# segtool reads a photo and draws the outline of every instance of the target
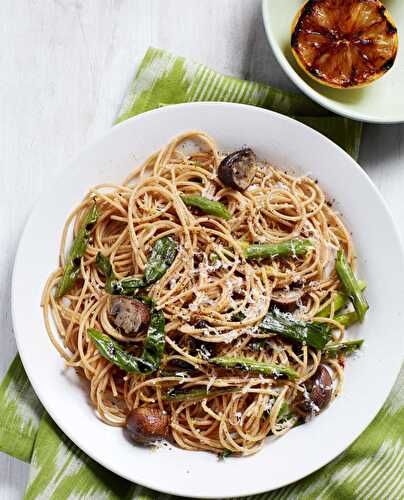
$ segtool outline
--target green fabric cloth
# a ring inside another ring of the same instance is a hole
[[[17,355],[0,387],[0,450],[32,464],[26,494],[26,499],[142,499],[168,498],[168,496],[133,484],[111,473],[90,459],[67,438],[44,411],[29,383],[20,360]],[[284,92],[259,83],[248,82],[221,75],[206,67],[157,49],[149,49],[140,65],[119,115],[118,122],[145,111],[168,104],[195,101],[229,101],[256,105],[293,116],[328,136],[356,158],[359,151],[362,124],[330,114],[304,97]],[[288,499],[404,499],[404,452],[401,440],[404,418],[404,371],[382,409],[368,428],[343,454],[322,469],[300,481],[284,488],[257,496],[257,500]]]

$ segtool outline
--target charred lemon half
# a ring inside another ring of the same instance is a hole
[[[292,25],[291,47],[296,60],[303,70],[320,83],[335,88],[358,88],[369,84],[383,75],[393,66],[397,54],[398,42],[397,30],[389,13],[379,0],[308,0],[298,12]]]

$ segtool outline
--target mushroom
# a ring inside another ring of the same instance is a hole
[[[329,403],[331,399],[333,387],[333,382],[330,374],[326,366],[321,364],[318,368],[313,378],[311,390],[310,397],[312,401],[317,407],[320,411],[324,409]]]
[[[299,410],[307,415],[312,414],[316,415],[322,411],[329,403],[331,399],[333,388],[332,378],[326,366],[322,364],[320,364],[314,375],[306,382],[306,390],[302,398],[296,403]]]
[[[298,309],[298,303],[301,299],[305,293],[304,291],[296,289],[280,291],[273,292],[271,299],[276,305],[276,306],[281,312],[285,312],[292,313]]]
[[[131,299],[123,297],[116,297],[111,300],[110,315],[112,317],[112,321],[117,327],[122,328],[127,335],[133,335],[147,328],[150,321],[150,312],[148,306],[142,302],[136,299]]]
[[[248,188],[252,181],[256,173],[257,169],[256,157],[254,152],[249,147],[232,153],[224,158],[221,162],[218,168],[218,177],[225,186],[242,191]]]
[[[170,422],[170,418],[168,414],[164,412],[158,407],[141,407],[132,410],[127,416],[126,425],[127,432],[132,440],[137,443],[147,445],[151,445],[161,439],[169,438]]]

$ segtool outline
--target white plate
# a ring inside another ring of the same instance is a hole
[[[338,114],[360,121],[379,123],[393,123],[404,122],[404,50],[399,48],[398,54],[394,66],[384,76],[369,86],[361,89],[332,89],[318,83],[303,72],[296,62],[291,52],[290,45],[291,25],[296,13],[304,2],[303,0],[262,0],[264,23],[269,42],[278,61],[284,70],[291,79],[305,94],[324,107]],[[404,2],[400,0],[388,0],[383,2],[390,11],[398,29],[399,45],[404,34]]]
[[[398,373],[401,357],[404,292],[403,257],[398,236],[385,204],[369,178],[345,152],[320,134],[290,118],[255,107],[224,103],[194,103],[166,107],[143,114],[114,127],[70,164],[62,176],[48,187],[33,210],[20,242],[15,264],[12,291],[12,313],[18,348],[25,368],[38,397],[57,424],[85,453],[114,472],[134,482],[172,494],[197,497],[230,497],[254,494],[277,488],[297,480],[321,467],[342,452],[368,425],[382,405]],[[248,144],[263,158],[282,168],[311,173],[331,196],[337,199],[357,244],[360,274],[368,282],[367,297],[371,307],[365,322],[353,332],[367,339],[361,355],[347,364],[345,393],[322,414],[306,425],[295,428],[282,438],[267,443],[263,450],[254,456],[242,459],[230,458],[220,463],[214,454],[162,448],[156,451],[136,447],[126,440],[121,429],[108,426],[98,420],[89,404],[73,370],[64,371],[62,360],[47,338],[39,305],[42,288],[49,273],[55,269],[62,228],[68,214],[80,201],[90,186],[106,182],[118,182],[151,153],[163,146],[174,136],[190,129],[204,130],[213,136],[222,150],[232,150]]]

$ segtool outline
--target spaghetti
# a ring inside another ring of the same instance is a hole
[[[167,416],[172,439],[181,447],[188,450],[227,451],[242,455],[255,454],[269,434],[279,436],[289,431],[305,415],[295,402],[307,395],[307,386],[322,364],[333,378],[332,400],[341,392],[344,371],[340,361],[305,343],[297,343],[258,327],[271,307],[291,318],[326,326],[332,333],[332,342],[343,341],[346,328],[334,318],[336,310],[335,300],[342,285],[334,268],[337,250],[342,248],[349,262],[353,262],[353,248],[349,233],[315,181],[307,176],[295,177],[259,161],[252,184],[243,192],[224,186],[217,177],[217,169],[223,157],[212,138],[201,132],[189,132],[179,136],[133,171],[121,185],[104,184],[94,187],[68,218],[62,236],[59,267],[49,278],[44,289],[42,303],[46,327],[51,340],[69,367],[89,382],[91,401],[103,421],[113,426],[125,426],[128,413],[141,407],[159,408]],[[126,372],[102,356],[87,331],[94,327],[135,355],[140,356],[145,340],[145,331],[130,336],[115,324],[110,312],[113,296],[105,292],[106,279],[95,262],[99,252],[110,260],[116,280],[131,276],[141,279],[153,246],[158,240],[169,236],[178,244],[175,259],[162,277],[147,288],[147,295],[154,300],[156,309],[163,312],[165,320],[165,346],[158,370],[146,374]],[[85,214],[95,201],[99,215],[78,267],[78,277],[73,287],[61,298],[54,293],[66,267],[66,246],[70,227],[77,238]],[[245,248],[250,244],[277,244],[301,238],[310,240],[312,247],[304,254],[258,259],[245,259]],[[290,368],[299,375],[293,379],[234,367],[230,369],[210,361],[216,357],[239,358]],[[199,196],[222,203],[231,215],[227,220],[186,205],[180,196]],[[328,308],[328,317],[317,314]],[[187,399],[187,394],[202,396]],[[187,153],[191,143],[194,151]]]

